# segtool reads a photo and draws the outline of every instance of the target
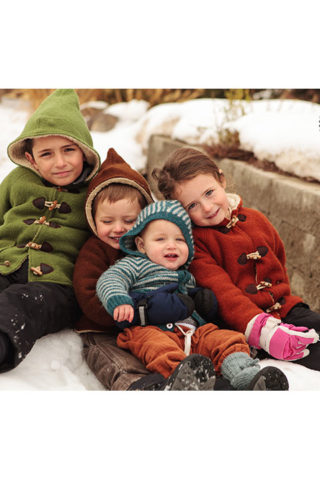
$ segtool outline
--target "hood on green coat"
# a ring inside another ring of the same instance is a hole
[[[137,189],[145,199],[148,205],[153,202],[152,196],[149,185],[143,176],[138,172],[130,167],[130,166],[112,147],[108,151],[106,159],[102,164],[100,171],[90,183],[88,189],[85,209],[87,220],[94,234],[97,235],[97,233],[92,211],[93,202],[98,193],[110,184],[119,183],[131,186]]]
[[[19,137],[9,144],[7,151],[9,157],[14,163],[29,168],[39,175],[38,171],[29,163],[25,156],[26,148],[26,139],[56,135],[62,136],[72,141],[78,145],[83,152],[89,165],[93,167],[86,180],[87,181],[94,177],[100,166],[100,157],[97,151],[93,147],[92,138],[86,123],[80,111],[79,99],[76,93],[73,89],[57,89],[43,101],[29,119]]]

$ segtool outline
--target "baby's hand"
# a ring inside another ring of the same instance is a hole
[[[132,306],[130,305],[124,304],[126,305],[121,305],[115,308],[113,313],[113,317],[116,322],[128,321],[130,324],[133,320],[134,314],[134,310]]]

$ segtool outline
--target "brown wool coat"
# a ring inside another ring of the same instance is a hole
[[[110,331],[114,326],[114,322],[112,318],[106,311],[102,305],[96,294],[96,283],[101,274],[124,255],[122,251],[112,248],[93,235],[87,241],[83,246],[80,252],[75,265],[73,279],[73,284],[76,296],[83,313],[83,315],[75,327],[75,330],[80,333],[87,332],[101,332]],[[87,194],[85,210],[87,219],[92,230],[96,235],[96,230],[92,213],[92,206],[95,196],[104,188],[113,183],[121,183],[126,184],[138,189],[146,199],[147,203],[152,203],[152,198],[150,189],[147,182],[141,174],[134,170],[111,148],[108,152],[106,160],[102,164],[101,169],[94,179],[90,182]]]

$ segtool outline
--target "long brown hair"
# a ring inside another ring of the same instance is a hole
[[[224,175],[219,168],[211,158],[201,151],[194,148],[182,147],[172,152],[168,157],[163,167],[161,168],[155,168],[152,172],[152,177],[157,181],[157,185],[159,190],[165,199],[171,199],[178,183],[191,179],[200,174],[212,174],[220,184]]]

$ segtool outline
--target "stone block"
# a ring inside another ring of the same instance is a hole
[[[162,194],[158,191],[156,182],[152,176],[152,172],[154,168],[161,168],[165,162],[169,154],[176,149],[187,145],[182,142],[178,141],[174,141],[167,137],[158,135],[152,135],[149,140],[148,149],[146,169],[146,174],[148,182],[153,193],[155,197],[159,200],[163,198]]]

